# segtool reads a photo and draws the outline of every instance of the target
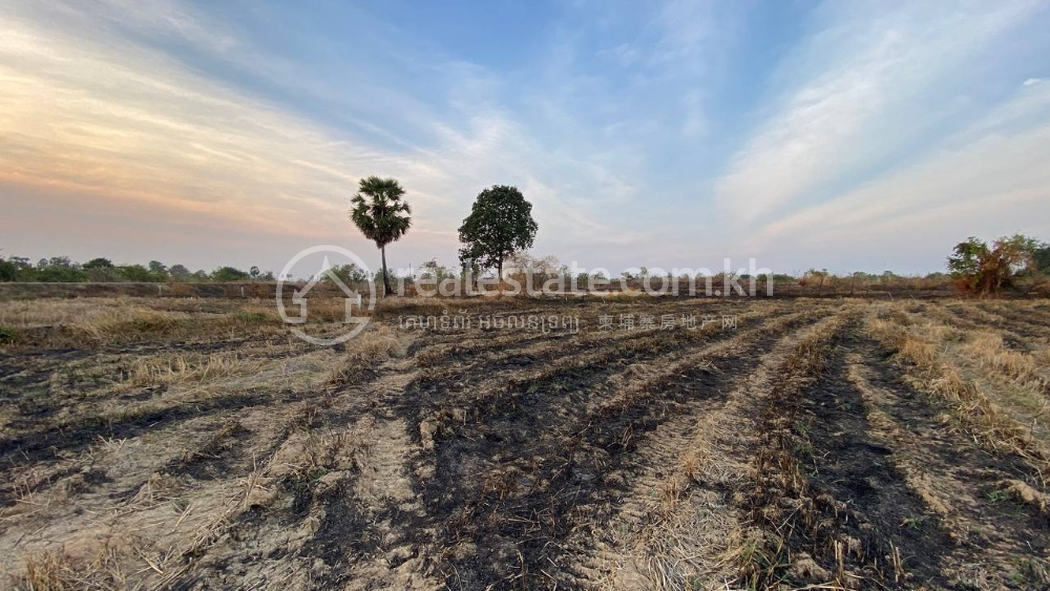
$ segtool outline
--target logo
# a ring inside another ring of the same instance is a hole
[[[321,245],[302,250],[288,262],[280,274],[276,290],[276,299],[278,312],[283,321],[291,327],[291,332],[305,341],[320,346],[332,346],[349,340],[364,330],[371,317],[367,315],[355,316],[354,311],[374,310],[377,298],[375,284],[371,280],[370,270],[358,256],[348,249],[331,245]],[[342,318],[340,323],[346,328],[335,337],[326,337],[310,335],[304,330],[309,319],[310,308],[309,304],[311,291],[316,297],[320,291],[334,291],[327,285],[328,281],[336,287],[343,302]],[[358,270],[368,287],[368,301],[364,301],[362,294],[354,290],[336,273],[332,260],[346,268]],[[301,288],[289,282],[289,278],[298,265],[304,268],[323,256],[319,271],[314,272]],[[286,289],[290,289],[290,306],[285,305]]]

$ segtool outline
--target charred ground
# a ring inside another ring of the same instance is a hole
[[[1044,302],[880,301],[857,299],[728,300],[711,299],[507,300],[463,303],[463,315],[577,316],[580,332],[487,328],[412,330],[400,328],[399,316],[443,313],[442,304],[413,299],[380,306],[368,331],[343,346],[321,349],[289,336],[267,301],[124,299],[0,303],[5,344],[0,352],[0,562],[5,584],[20,588],[457,588],[831,588],[1044,589],[1048,584],[1050,435],[1045,426],[1050,380],[1050,306]],[[620,315],[656,317],[652,327],[621,328]],[[722,316],[736,318],[737,328],[722,327]],[[315,329],[334,332],[338,325],[321,322]]]

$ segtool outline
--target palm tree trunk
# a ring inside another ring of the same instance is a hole
[[[382,269],[384,288],[384,298],[392,292],[392,290],[389,282],[389,278],[387,270],[387,264],[385,254],[385,245],[381,247]]]

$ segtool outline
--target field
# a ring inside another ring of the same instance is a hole
[[[1033,589],[1050,587],[1050,429],[1050,304],[1046,300],[994,301],[822,298],[768,299],[448,300],[394,299],[382,303],[365,333],[336,348],[315,347],[290,335],[268,300],[134,297],[0,301],[0,587],[23,589],[471,589],[510,588],[681,589],[764,588],[855,589]],[[578,318],[578,332],[505,325],[528,316]],[[471,326],[407,328],[404,319],[446,312]],[[335,334],[339,308],[333,304],[311,328]]]

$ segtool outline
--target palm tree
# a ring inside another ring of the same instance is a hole
[[[411,207],[402,200],[405,190],[396,179],[391,178],[383,179],[373,176],[360,180],[359,191],[353,198],[350,218],[366,237],[374,242],[381,251],[384,288],[384,296],[393,292],[390,285],[384,246],[401,238],[411,226]]]

